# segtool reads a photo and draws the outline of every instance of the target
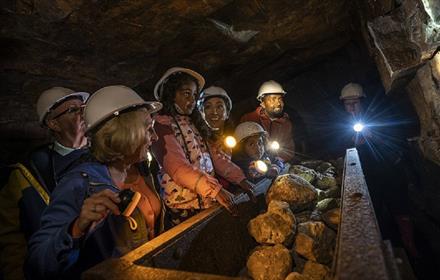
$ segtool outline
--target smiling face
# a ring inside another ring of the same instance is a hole
[[[244,152],[253,160],[257,160],[261,158],[264,154],[265,150],[264,145],[264,136],[260,134],[258,134],[246,138],[243,143]]]
[[[190,82],[185,83],[180,87],[176,90],[175,98],[174,101],[177,111],[182,114],[189,115],[192,113],[195,107],[198,94],[197,90],[197,86],[195,82],[190,81]]]
[[[283,116],[284,102],[284,98],[282,94],[271,94],[263,97],[262,101],[260,105],[265,109],[265,111],[270,118],[279,118]]]
[[[225,102],[224,98],[218,97],[212,97],[204,101],[203,107],[204,117],[205,119],[208,123],[210,127],[218,129],[223,129],[224,127],[225,122],[228,118],[229,116]]]

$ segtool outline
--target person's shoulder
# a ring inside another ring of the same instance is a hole
[[[255,110],[245,114],[241,117],[240,122],[244,122],[251,121],[258,122],[259,117],[261,109],[260,108],[262,107],[257,107]]]
[[[76,178],[80,178],[83,180],[100,180],[100,181],[108,179],[108,169],[106,165],[101,163],[97,161],[85,161],[87,162],[82,162],[77,165],[73,167],[63,175],[63,180],[66,181],[72,180]]]
[[[154,117],[154,121],[160,124],[165,125],[171,125],[173,118],[171,116],[167,115],[157,115]]]

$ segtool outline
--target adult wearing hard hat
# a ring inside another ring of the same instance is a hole
[[[340,99],[344,103],[344,107],[346,111],[347,112],[356,117],[361,115],[362,111],[361,99],[365,97],[365,95],[363,91],[363,89],[359,84],[353,83],[348,83],[341,91]]]
[[[229,165],[234,166],[234,169],[239,169],[239,167],[235,167],[231,160],[232,146],[227,143],[228,137],[231,138],[234,131],[234,126],[232,122],[229,118],[232,107],[232,102],[226,91],[222,87],[210,86],[201,92],[198,102],[198,108],[209,127],[211,131],[207,141],[210,148],[211,154],[216,154],[230,161]],[[234,185],[224,178],[216,174],[217,178],[224,188],[232,192],[236,191]],[[250,185],[250,183],[246,180],[240,183]]]
[[[52,143],[42,146],[31,153],[27,162],[10,166],[11,173],[7,184],[0,190],[0,247],[2,254],[0,261],[2,273],[7,278],[23,278],[23,264],[26,251],[26,240],[40,227],[40,218],[49,201],[50,196],[62,176],[73,162],[86,152],[83,148],[87,141],[84,135],[85,131],[84,121],[82,115],[83,106],[89,95],[85,92],[76,92],[70,89],[62,87],[54,87],[43,92],[39,97],[37,103],[37,109],[38,119],[41,125],[49,130],[54,139]]]
[[[366,96],[362,86],[356,83],[349,83],[343,87],[339,98],[343,102],[346,113],[340,121],[340,126],[344,130],[339,130],[334,137],[334,146],[340,146],[344,150],[351,147],[356,147],[361,161],[363,170],[380,228],[384,238],[390,239],[394,242],[399,239],[395,231],[399,230],[402,234],[401,238],[406,248],[410,254],[415,255],[416,251],[412,236],[412,228],[408,213],[408,200],[406,192],[407,183],[401,171],[409,168],[401,161],[401,155],[405,150],[405,140],[408,136],[399,127],[397,113],[387,101],[385,96],[381,98],[375,97],[366,110],[362,107],[362,103]],[[390,212],[394,217],[394,221],[390,217]]]
[[[196,102],[205,83],[204,78],[198,73],[190,69],[179,67],[174,67],[167,70],[157,83],[154,89],[155,98],[163,103],[164,108],[156,118],[155,127],[160,140],[153,144],[152,151],[160,166],[159,176],[162,198],[169,209],[168,213],[171,217],[171,224],[176,225],[203,209],[210,207],[215,200],[234,213],[235,209],[232,195],[226,191],[214,176],[215,172],[234,184],[241,184],[245,179],[243,172],[229,161],[215,153],[211,153],[205,140],[208,138],[209,130],[199,111],[195,110]],[[251,196],[251,186],[241,185],[246,188]]]
[[[284,161],[289,161],[293,159],[295,150],[295,146],[293,138],[293,126],[288,114],[284,112],[284,96],[286,92],[278,82],[271,80],[263,83],[260,87],[258,92],[257,99],[260,103],[256,110],[243,116],[239,122],[251,121],[260,124],[269,133],[269,141],[277,141],[281,148],[277,151],[277,155]]]
[[[26,264],[26,277],[41,279],[57,279],[70,278],[79,279],[82,272],[92,266],[110,257],[118,257],[146,242],[155,235],[155,225],[163,215],[161,201],[153,186],[149,183],[138,168],[138,164],[147,159],[148,151],[151,145],[158,138],[154,131],[151,114],[161,109],[162,105],[157,102],[146,102],[138,94],[128,87],[118,85],[105,87],[94,93],[88,101],[84,111],[87,132],[91,139],[91,158],[85,158],[68,172],[63,177],[52,195],[52,201],[42,216],[41,227],[32,237],[29,243],[29,252]],[[130,176],[134,179],[128,180]]]

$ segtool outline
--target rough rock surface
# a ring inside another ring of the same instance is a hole
[[[290,174],[287,174],[279,176],[272,184],[266,195],[266,201],[268,204],[273,200],[280,200],[289,203],[290,207],[294,213],[307,209],[311,209],[315,205],[317,197],[317,192],[313,186],[308,182],[302,178],[296,175]]]
[[[329,173],[326,173],[322,174],[318,174],[317,177],[315,185],[318,188],[325,190],[332,188],[336,188],[337,186],[337,182],[335,176],[334,178],[334,174]]]
[[[419,141],[419,146],[424,156],[430,160],[440,165],[440,117],[440,88],[440,53],[437,53],[431,61],[417,71],[417,75],[415,77],[409,84],[407,88],[409,95],[418,115],[420,121],[421,131]]]
[[[320,190],[318,192],[318,199],[319,201],[327,198],[340,198],[341,196],[341,189],[339,184],[337,187],[335,187],[328,189],[324,191]]]
[[[177,0],[161,1],[141,0],[137,1],[23,0],[1,1],[2,20],[0,36],[2,47],[0,74],[2,81],[2,95],[0,99],[0,107],[9,109],[0,111],[0,136],[7,137],[6,129],[19,129],[24,133],[26,124],[38,127],[35,114],[21,114],[24,108],[33,113],[36,96],[47,88],[60,85],[92,92],[105,85],[122,84],[135,88],[144,98],[151,98],[153,85],[167,68],[178,65],[192,67],[204,74],[209,85],[216,83],[231,89],[228,93],[234,101],[251,97],[255,100],[253,88],[264,78],[275,73],[285,73],[285,66],[302,67],[313,62],[319,57],[334,52],[350,41],[351,16],[347,6],[347,0],[312,0],[300,5],[296,2],[258,1],[237,1],[225,0],[199,1]],[[4,123],[11,124],[5,129]]]
[[[297,175],[301,177],[310,183],[313,183],[317,175],[316,171],[310,168],[300,165],[294,165],[290,168],[289,173]]]
[[[304,211],[303,211],[296,213],[295,212],[295,217],[298,224],[306,222],[310,220],[311,218],[312,211],[308,210]]]
[[[316,209],[321,212],[325,212],[333,208],[335,208],[339,206],[337,199],[333,198],[327,198],[320,201],[316,204]]]
[[[330,210],[329,210],[324,213],[321,214],[322,219],[325,223],[328,226],[334,230],[337,230],[340,223],[341,215],[341,209],[339,208],[335,208]]]
[[[330,271],[329,267],[326,266],[315,262],[309,261],[307,261],[304,266],[303,271],[302,273],[297,272],[293,272],[289,274],[286,278],[286,280],[330,280],[331,278]]]
[[[304,257],[309,260],[321,263],[326,264],[332,261],[333,256],[334,252],[335,240],[336,235],[332,229],[328,228],[324,223],[317,221],[319,222],[309,222],[303,223],[298,225],[298,230],[295,241],[295,251],[300,255]]]
[[[385,16],[380,16],[372,20],[368,24],[369,34],[373,40],[373,50],[382,80],[387,91],[388,91],[402,83],[432,56],[440,45],[440,7],[438,0],[404,0],[398,8],[392,11]]]
[[[269,203],[268,212],[259,215],[248,223],[248,230],[251,236],[253,236],[256,241],[261,244],[283,244],[287,246],[291,244],[296,230],[296,222],[295,217],[291,211],[288,203],[274,200]]]
[[[259,246],[255,248],[248,259],[247,263],[247,267],[249,275],[255,280],[264,280],[268,279],[277,280],[284,280],[287,275],[291,272],[292,268],[292,258],[290,253],[288,249],[281,245],[278,244],[274,246]]]

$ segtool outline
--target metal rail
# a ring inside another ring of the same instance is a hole
[[[379,229],[365,179],[362,170],[357,150],[353,148],[346,151],[342,190],[341,221],[338,232],[337,252],[334,265],[335,267],[335,279],[340,280],[350,280],[354,279],[359,280],[389,280],[398,278],[395,267],[394,258],[384,245]]]

